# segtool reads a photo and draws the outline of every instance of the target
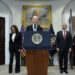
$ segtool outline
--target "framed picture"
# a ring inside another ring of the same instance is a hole
[[[32,23],[32,17],[34,16],[38,16],[40,26],[44,29],[49,29],[50,28],[51,20],[51,6],[47,5],[37,5],[39,6],[33,5],[35,6],[31,5],[26,5],[28,6],[24,5],[23,7],[23,11],[22,24],[24,27],[25,28],[29,25],[33,24]]]

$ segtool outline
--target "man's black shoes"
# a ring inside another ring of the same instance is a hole
[[[66,70],[63,71],[67,74],[68,74],[68,71]]]

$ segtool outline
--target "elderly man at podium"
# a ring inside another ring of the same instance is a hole
[[[43,30],[40,26],[39,24],[38,26],[38,17],[37,16],[33,16],[32,19],[32,23],[34,24],[29,25],[26,30],[29,31],[43,31]]]

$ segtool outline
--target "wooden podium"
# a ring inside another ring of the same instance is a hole
[[[47,50],[27,50],[26,53],[26,59],[27,71],[28,75],[47,75],[48,69],[48,63],[49,51]]]
[[[49,55],[50,43],[50,39],[49,32],[25,32],[24,37],[24,47],[26,50],[26,59],[27,71],[28,75],[47,75],[48,69],[48,59]],[[42,39],[41,43],[37,44],[37,43]]]

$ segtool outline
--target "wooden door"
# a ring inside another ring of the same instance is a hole
[[[5,63],[5,18],[1,17],[0,18],[0,65],[6,64]]]

